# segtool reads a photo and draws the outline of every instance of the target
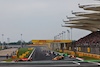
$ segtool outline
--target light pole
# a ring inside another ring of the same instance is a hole
[[[63,32],[61,33],[62,35],[62,41],[63,39]]]
[[[59,33],[59,37],[60,37],[59,39],[61,40],[61,35],[63,33]]]
[[[60,40],[60,35],[58,35],[58,40]]]
[[[7,38],[8,43],[7,46],[8,47],[9,46],[10,38]]]
[[[58,38],[56,34],[56,36],[56,41]]]
[[[54,39],[55,41],[55,37],[54,35]]]
[[[2,49],[4,49],[4,42],[3,44],[4,40],[4,34],[2,34]]]
[[[72,27],[71,29],[71,42],[72,40]]]
[[[68,34],[67,38],[68,36],[68,40],[70,40],[70,32],[71,31],[67,30]]]
[[[21,36],[21,49],[23,47],[22,42],[22,33]]]
[[[57,39],[59,40],[59,35],[57,35]]]
[[[63,31],[62,30],[62,35],[63,39],[61,40],[65,40],[65,33],[67,32]]]
[[[56,39],[54,40],[57,40],[57,36],[53,37]]]
[[[57,36],[54,36],[54,40],[57,40]]]

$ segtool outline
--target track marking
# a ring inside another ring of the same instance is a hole
[[[100,63],[96,62],[92,62],[88,61],[90,63],[91,63],[95,64],[100,65]]]
[[[81,58],[76,57],[76,59],[80,60],[81,61],[85,61]]]
[[[74,61],[73,63],[75,63],[79,65],[81,64],[79,63]]]
[[[30,59],[32,55],[35,50],[35,47],[34,49],[28,58],[29,59]]]

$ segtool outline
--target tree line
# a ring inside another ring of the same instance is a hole
[[[4,45],[20,45],[21,44],[21,40],[20,40],[16,42],[9,42],[11,43],[3,42]],[[33,43],[31,41],[27,42],[23,41],[22,42],[23,45],[28,45]],[[1,45],[2,45],[1,41],[0,44]]]

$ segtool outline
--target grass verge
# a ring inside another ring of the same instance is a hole
[[[28,48],[20,48],[18,52],[18,55],[17,55],[19,59],[19,56],[28,51],[30,52],[23,58],[28,58],[31,53],[33,50],[32,48],[32,50],[28,50]]]
[[[2,49],[1,47],[0,50]]]
[[[79,57],[79,58],[83,58],[85,60],[100,60],[100,59],[90,57],[84,56],[83,57]]]
[[[20,48],[18,52],[17,58],[13,59],[8,59],[3,61],[10,61],[14,60],[19,59],[19,56],[28,51],[30,52],[23,58],[28,58],[31,53],[34,49],[30,50],[27,49],[29,48]]]

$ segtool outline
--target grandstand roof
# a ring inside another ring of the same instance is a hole
[[[72,12],[72,14],[73,14],[77,17],[68,17],[66,18],[70,20],[68,21],[64,21],[65,23],[66,24],[61,26],[66,27],[68,27],[82,29],[92,31],[98,31],[100,28],[100,4],[92,4],[90,5],[79,5],[79,7],[84,9],[85,10],[90,10],[92,11],[80,12]]]
[[[96,12],[73,12],[72,14],[76,15],[77,16],[87,17],[100,19],[100,12],[98,11],[94,11]]]
[[[96,11],[100,11],[100,4],[96,5],[91,5],[83,7],[84,10],[91,10]]]

